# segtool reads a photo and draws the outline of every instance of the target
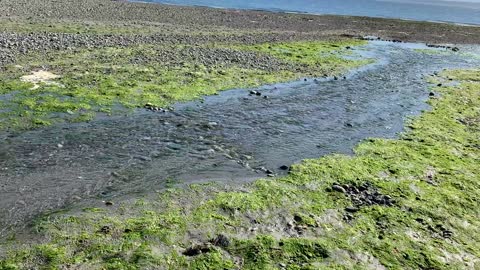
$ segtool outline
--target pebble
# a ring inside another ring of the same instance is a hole
[[[150,157],[144,156],[136,156],[134,157],[142,161],[151,161],[152,159]]]
[[[353,206],[349,206],[345,208],[346,211],[352,213],[358,212],[359,210],[359,208]]]
[[[213,245],[221,247],[226,248],[230,245],[230,241],[228,237],[222,234],[219,234],[215,239],[211,240],[211,242]]]
[[[332,188],[333,190],[338,192],[345,193],[346,193],[346,190],[342,187],[338,185],[333,185]]]

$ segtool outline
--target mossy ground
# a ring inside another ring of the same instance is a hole
[[[370,139],[360,144],[355,150],[355,156],[334,155],[305,161],[294,166],[289,176],[272,180],[259,180],[246,186],[225,188],[215,184],[192,185],[185,189],[172,188],[151,197],[93,209],[78,213],[46,217],[35,226],[42,234],[42,243],[13,249],[0,264],[0,269],[26,269],[30,268],[57,269],[64,267],[85,269],[331,269],[479,269],[480,262],[480,161],[480,70],[458,70],[443,72],[441,76],[431,78],[432,82],[444,85],[431,88],[437,95],[428,101],[433,108],[407,123],[409,130],[398,139]],[[362,205],[352,210],[355,201],[343,193],[332,190],[332,185],[358,187],[366,183],[375,188],[375,192],[391,198],[395,203],[389,206],[375,203]],[[219,235],[225,236],[229,241],[217,241]]]
[[[341,56],[349,52],[344,47],[364,44],[357,40],[338,40],[336,41],[301,42],[250,46],[220,45],[233,53],[254,53],[261,57],[273,58],[274,63],[282,63],[282,68],[270,68],[263,63],[247,62],[231,63],[226,52],[225,59],[215,59],[210,56],[194,56],[184,60],[174,59],[170,62],[166,62],[165,54],[175,55],[189,47],[203,52],[211,50],[211,55],[215,54],[219,45],[177,46],[162,47],[150,45],[141,45],[129,47],[94,49],[82,49],[70,51],[39,53],[23,57],[0,73],[0,129],[28,129],[65,121],[71,122],[86,121],[93,119],[97,113],[111,114],[141,107],[148,103],[158,107],[167,107],[174,102],[191,100],[232,88],[245,88],[296,79],[306,76],[318,76],[338,74],[369,62],[366,60],[346,60]],[[50,83],[41,83],[35,90],[32,83],[22,81],[21,77],[38,70],[46,70],[61,77]],[[201,62],[206,57],[210,60]],[[159,59],[158,54],[164,54]]]

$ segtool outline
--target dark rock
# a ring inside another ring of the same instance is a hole
[[[190,247],[186,249],[183,253],[183,255],[193,257],[191,256],[196,256],[201,254],[203,253],[207,253],[213,250],[212,249],[210,246],[206,245],[198,245],[196,246]]]
[[[434,97],[435,95],[435,93],[434,92],[430,92],[429,95],[430,97]]]
[[[442,232],[442,236],[445,238],[451,238],[453,236],[453,232],[449,230],[443,230]]]
[[[358,212],[360,209],[356,207],[352,206],[349,206],[345,208],[345,211],[352,213]]]
[[[301,222],[303,221],[301,220],[303,220],[301,216],[297,215],[294,215],[294,221],[298,223]]]
[[[345,221],[350,221],[354,219],[354,216],[348,213],[344,215],[343,218]]]
[[[114,203],[110,201],[106,201],[105,204],[107,206],[113,206]]]
[[[102,227],[99,231],[100,232],[106,234],[112,233],[111,232],[111,228],[108,226],[106,225]]]
[[[220,234],[214,239],[213,239],[210,241],[213,245],[218,246],[223,248],[227,248],[230,244],[230,242],[229,238],[222,234]]]
[[[281,170],[288,170],[289,168],[289,166],[283,165],[278,168]]]

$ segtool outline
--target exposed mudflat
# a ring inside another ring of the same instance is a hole
[[[261,95],[250,94],[250,90],[241,89],[226,91],[217,96],[206,97],[203,101],[176,104],[175,110],[168,112],[152,112],[148,110],[137,110],[133,115],[99,118],[88,123],[60,125],[32,131],[0,135],[4,142],[0,147],[0,229],[0,236],[13,228],[22,228],[33,216],[80,201],[150,192],[161,189],[167,184],[212,180],[238,183],[273,174],[287,173],[280,168],[307,158],[314,158],[331,153],[351,153],[353,148],[359,141],[369,137],[394,137],[403,129],[405,118],[427,108],[424,102],[430,95],[424,76],[446,68],[478,66],[480,59],[459,53],[424,54],[413,50],[424,46],[413,44],[372,42],[356,51],[362,56],[377,58],[376,63],[354,72],[344,78],[304,81],[267,86],[256,89]]]

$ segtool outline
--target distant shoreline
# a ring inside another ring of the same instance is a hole
[[[331,13],[327,12],[325,13],[309,12],[305,11],[284,9],[270,8],[237,8],[233,7],[201,5],[195,4],[194,5],[182,4],[163,2],[156,2],[140,0],[125,0],[125,2],[140,3],[147,4],[172,6],[179,7],[210,8],[215,9],[249,11],[269,12],[273,13],[296,14],[312,15],[321,16],[354,16],[365,17],[381,19],[388,19],[421,22],[439,23],[456,25],[463,26],[467,26],[480,27],[480,23],[467,23],[459,22],[448,20],[425,20],[410,18],[399,17],[381,16],[358,15],[346,14]],[[412,3],[419,5],[424,5],[429,6],[430,4],[412,1]],[[404,3],[404,2],[392,0],[392,1],[385,0],[380,2]],[[435,5],[431,4],[432,6],[453,7],[449,5],[441,5],[443,4]],[[480,11],[480,2],[478,10]],[[452,2],[451,0],[446,2]],[[460,8],[466,8],[465,6]]]
[[[12,0],[4,0],[0,10],[0,32],[49,32],[62,32],[70,27],[69,33],[88,33],[90,27],[98,28],[103,33],[134,33],[142,35],[148,34],[142,30],[149,29],[149,34],[162,33],[172,37],[172,32],[181,33],[201,32],[210,29],[228,29],[246,36],[248,41],[254,43],[266,40],[258,36],[267,34],[278,41],[287,40],[302,40],[323,39],[328,36],[348,36],[352,37],[375,36],[388,40],[396,40],[434,44],[480,44],[480,25],[474,25],[445,22],[434,22],[362,16],[338,15],[317,15],[300,12],[246,10],[176,5],[147,2],[91,0],[87,2],[70,0],[60,1],[47,0],[41,4],[37,2],[20,2]],[[91,26],[85,26],[85,20]]]

